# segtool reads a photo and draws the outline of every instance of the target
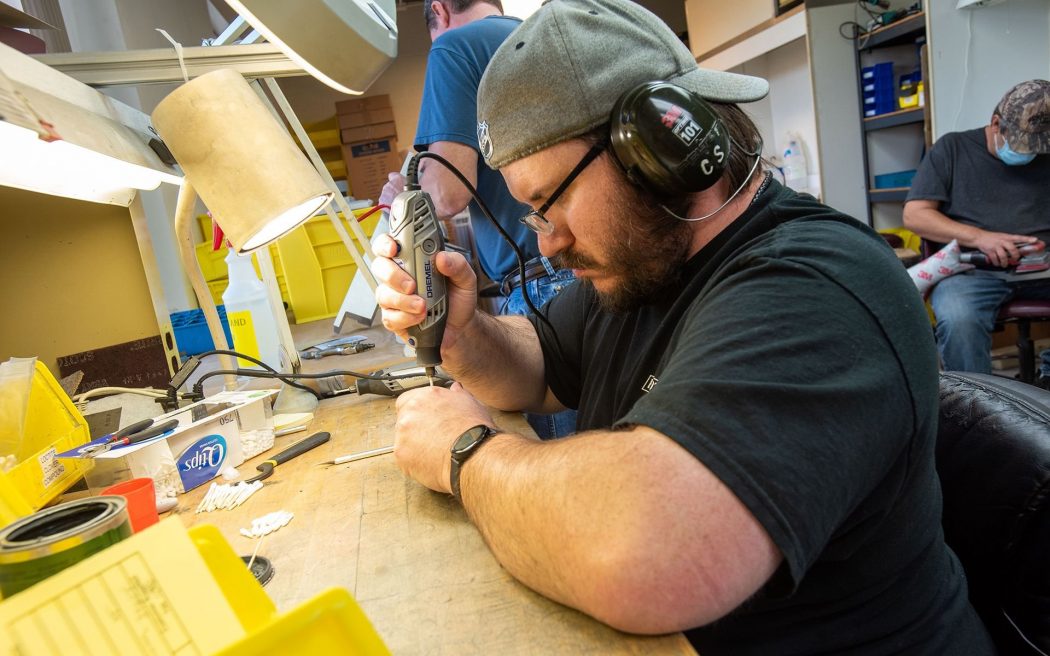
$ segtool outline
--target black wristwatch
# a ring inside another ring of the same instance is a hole
[[[450,483],[451,491],[455,498],[461,500],[459,479],[461,467],[480,447],[491,436],[496,435],[498,431],[487,425],[482,424],[472,427],[460,435],[451,448],[451,462]]]

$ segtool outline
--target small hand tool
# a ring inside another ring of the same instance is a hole
[[[436,216],[436,212],[430,195],[421,189],[416,182],[414,167],[410,167],[409,181],[404,191],[397,195],[392,202],[390,213],[390,235],[399,245],[398,261],[405,271],[414,278],[418,295],[424,299],[426,306],[426,316],[422,322],[408,330],[408,342],[415,350],[417,363],[425,369],[428,379],[433,383],[435,368],[442,363],[440,350],[448,312],[445,276],[437,270],[434,260],[438,252],[444,250],[444,241]]]
[[[382,447],[375,449],[338,457],[332,460],[316,463],[318,465],[323,465],[332,466],[369,458],[386,454],[393,452],[395,446],[391,445],[390,446]]]
[[[412,377],[383,380],[367,379],[359,379],[350,389],[361,395],[370,394],[395,397],[409,390],[429,385],[434,386],[449,387],[453,381],[448,377],[420,367],[411,369],[390,371],[381,370],[374,373],[378,375],[403,375],[417,373],[419,375]]]
[[[256,468],[261,474],[244,481],[245,484],[266,479],[272,474],[275,467],[330,440],[330,432],[319,432],[300,441],[277,454],[272,458],[260,464]]]
[[[142,442],[161,435],[178,427],[178,421],[173,419],[158,425],[154,425],[154,419],[147,419],[131,425],[111,435],[103,442],[90,445],[80,451],[81,455],[94,458],[112,449]]]
[[[359,353],[374,348],[376,344],[369,342],[358,341],[350,344],[344,344],[322,348],[311,348],[300,352],[301,357],[305,359],[318,359],[332,355],[345,355]]]

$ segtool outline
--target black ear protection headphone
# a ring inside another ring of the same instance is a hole
[[[723,122],[708,102],[683,87],[661,81],[644,83],[625,92],[614,105],[610,119],[610,141],[617,160],[631,182],[659,195],[672,195],[697,192],[710,188],[721,178],[728,164],[732,142]]]

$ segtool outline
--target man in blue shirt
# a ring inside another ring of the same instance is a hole
[[[428,150],[448,160],[475,186],[489,209],[521,250],[526,261],[525,286],[534,305],[538,308],[574,280],[571,270],[557,271],[539,252],[535,233],[519,221],[531,208],[516,201],[510,194],[500,173],[487,167],[479,158],[477,126],[477,91],[480,80],[494,52],[521,22],[518,18],[504,16],[500,0],[424,0],[424,15],[433,45],[428,56],[423,95],[414,146],[417,151]],[[423,159],[420,163],[420,185],[431,196],[439,218],[448,219],[469,208],[479,262],[485,274],[500,286],[500,314],[526,314],[528,310],[522,297],[522,285],[515,254],[460,181],[445,167],[435,160]],[[554,416],[530,416],[529,421],[542,438],[567,435],[575,428],[575,415],[572,411]],[[398,173],[391,173],[380,197],[380,204],[388,204],[404,187],[404,178]]]

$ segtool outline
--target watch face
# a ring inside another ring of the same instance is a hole
[[[468,430],[461,435],[456,441],[451,449],[452,455],[459,455],[470,450],[487,432],[489,428],[483,425],[479,425]]]

